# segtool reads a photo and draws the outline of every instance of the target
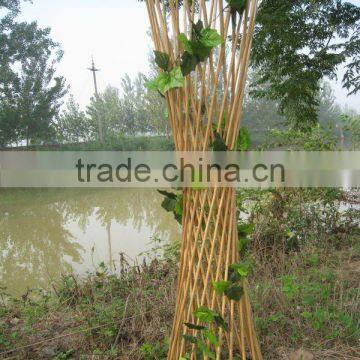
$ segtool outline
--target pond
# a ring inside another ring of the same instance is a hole
[[[6,292],[14,296],[20,296],[29,289],[40,288],[48,289],[50,284],[58,279],[63,274],[71,272],[81,275],[93,270],[102,262],[110,269],[117,271],[122,253],[128,262],[140,261],[144,254],[154,247],[154,240],[159,239],[165,242],[180,239],[181,233],[180,227],[171,214],[162,209],[161,204],[163,198],[156,190],[108,189],[25,189],[23,190],[0,190],[0,286],[6,287]]]

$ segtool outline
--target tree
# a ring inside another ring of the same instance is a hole
[[[20,10],[20,4],[21,0],[0,0],[0,9],[5,9],[9,11],[11,13],[7,14],[3,19],[0,20],[2,21],[7,18],[16,15]]]
[[[320,90],[321,82],[324,77],[335,78],[338,65],[345,64],[347,69],[344,79],[344,85],[350,92],[354,93],[360,89],[359,74],[360,34],[359,29],[360,7],[340,0],[263,0],[260,5],[255,34],[252,58],[252,66],[256,68],[261,76],[253,85],[254,95],[278,101],[280,113],[296,128],[307,129],[316,122],[317,118],[318,95]],[[257,89],[258,85],[266,85],[265,88]]]
[[[145,96],[144,111],[145,112],[147,121],[149,125],[149,130],[153,133],[160,135],[164,135],[165,133],[167,139],[170,139],[170,134],[171,130],[165,100],[156,92],[150,90],[146,90]]]
[[[277,109],[278,105],[276,101],[253,96],[248,86],[247,85],[244,98],[244,107],[241,125],[245,127],[250,131],[251,141],[254,144],[260,144],[264,142],[267,134],[270,129],[277,128],[283,129],[284,125],[285,119],[278,114]],[[258,73],[251,68],[248,75],[248,84],[254,83],[258,78]],[[260,88],[261,84],[257,87]]]
[[[110,86],[108,86],[103,93],[99,94],[98,98],[93,97],[87,109],[87,114],[90,119],[89,128],[89,132],[93,132],[93,137],[96,139],[98,131],[98,117],[100,117],[103,125],[103,133],[105,139],[111,137],[117,137],[119,134],[123,133],[123,129],[121,127],[121,102],[118,89]]]
[[[127,74],[122,80],[122,99],[121,101],[122,115],[121,119],[123,128],[125,133],[130,134],[146,133],[151,131],[145,109],[145,98],[146,90],[144,86],[144,77],[140,72],[133,81]]]
[[[54,135],[54,120],[61,104],[61,100],[66,91],[64,78],[55,76],[55,66],[61,59],[63,54],[58,44],[50,38],[50,28],[43,29],[39,28],[36,22],[29,23],[21,22],[15,22],[15,17],[19,10],[19,1],[2,0],[0,6],[11,11],[0,20],[0,137],[1,145],[6,145],[12,142],[26,139],[26,143],[48,140]]]
[[[89,120],[79,106],[75,101],[74,97],[71,95],[67,103],[67,107],[65,111],[60,115],[57,121],[56,128],[58,136],[60,141],[73,142],[78,142],[90,140],[92,135],[89,124]]]

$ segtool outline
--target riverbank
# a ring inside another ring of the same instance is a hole
[[[23,295],[21,299],[6,299],[2,292],[0,312],[0,350],[3,358],[32,359],[87,359],[97,355],[102,359],[165,359],[175,300],[176,274],[176,253],[172,248],[163,259],[149,262],[135,267],[118,269],[116,274],[109,274],[103,263],[96,272],[80,279],[73,275],[65,276],[54,288],[52,294],[33,291]],[[252,304],[254,308],[255,321],[265,359],[301,359],[293,354],[297,349],[306,349],[309,357],[304,359],[358,359],[360,354],[359,339],[359,305],[360,246],[355,238],[344,247],[336,249],[326,246],[313,247],[286,254],[280,251],[275,252],[269,257],[258,257],[256,250],[250,253],[254,270],[249,278]]]

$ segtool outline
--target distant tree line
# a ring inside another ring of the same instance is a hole
[[[140,73],[133,81],[127,74],[122,80],[122,85],[121,90],[114,87],[108,86],[103,93],[100,93],[98,98],[92,97],[85,111],[82,111],[72,95],[66,105],[66,109],[60,114],[56,120],[56,128],[59,141],[71,142],[92,141],[98,140],[98,129],[97,122],[99,117],[102,123],[105,139],[115,139],[121,136],[130,136],[151,134],[162,135],[170,138],[170,128],[168,123],[166,107],[164,99],[154,92],[146,90],[144,86],[145,76]]]
[[[310,130],[318,124],[331,128],[340,138],[350,133],[358,122],[356,114],[340,115],[341,111],[335,104],[331,89],[323,80],[327,78],[334,78],[340,65],[346,67],[342,85],[353,95],[360,90],[360,7],[341,0],[263,0],[260,5],[254,40],[250,73],[243,117],[243,125],[248,127],[256,142],[261,142],[269,129],[274,128],[282,129],[291,128],[305,132]],[[144,88],[145,79],[155,77],[155,68],[148,75],[140,74],[134,79],[124,76],[120,90],[109,86],[96,98],[92,98],[86,109],[81,109],[72,95],[63,108],[64,97],[68,90],[64,78],[56,75],[56,66],[63,56],[60,46],[51,39],[50,29],[40,29],[36,22],[29,23],[17,21],[21,0],[0,0],[0,104],[0,147],[23,143],[27,144],[70,143],[99,141],[98,119],[102,122],[105,139],[116,139],[123,136],[152,135],[171,136],[165,101],[160,95]]]

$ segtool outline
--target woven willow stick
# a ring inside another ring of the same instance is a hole
[[[183,45],[178,40],[178,35],[183,32],[190,39],[193,25],[200,19],[207,28],[216,29],[224,41],[204,62],[199,63],[191,74],[185,77],[184,86],[166,92],[166,98],[176,151],[201,151],[208,150],[214,136],[214,124],[230,151],[235,149],[241,120],[243,100],[257,7],[257,0],[247,0],[244,14],[233,23],[227,0],[183,0],[181,8],[178,0],[146,0],[153,42],[156,50],[167,54],[173,64],[177,63],[184,52]],[[204,306],[220,314],[228,325],[228,330],[210,325],[218,341],[216,346],[207,342],[207,346],[212,349],[217,360],[249,359],[261,360],[262,356],[254,328],[246,281],[243,282],[244,294],[240,302],[233,301],[222,295],[216,294],[212,284],[217,281],[228,280],[228,272],[230,265],[241,260],[236,245],[238,240],[237,223],[236,195],[233,188],[219,188],[199,190],[187,188],[183,192],[183,229],[178,281],[177,298],[168,359],[177,360],[186,356],[192,359],[198,359],[196,346],[186,341],[183,335],[197,336],[197,330],[190,330],[184,323],[198,324],[198,320],[194,317],[194,313],[199,307]],[[204,354],[204,359],[209,359],[209,355]]]

